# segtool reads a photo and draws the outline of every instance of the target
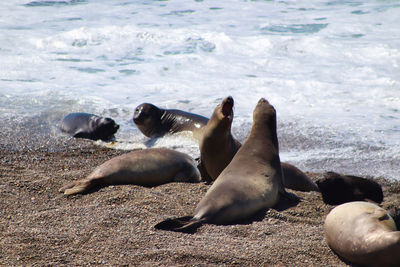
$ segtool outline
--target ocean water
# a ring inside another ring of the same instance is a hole
[[[277,109],[281,160],[293,163],[304,171],[335,171],[349,174],[400,179],[400,0],[350,1],[316,1],[310,0],[288,1],[243,1],[236,0],[202,1],[98,0],[94,1],[74,0],[40,1],[15,0],[0,2],[0,127],[4,130],[28,133],[33,138],[46,135],[46,145],[52,150],[56,140],[68,138],[57,129],[63,117],[71,112],[89,112],[113,118],[121,126],[114,148],[130,149],[142,147],[170,147],[198,157],[198,144],[186,134],[150,140],[141,134],[132,121],[134,107],[146,101],[164,108],[175,108],[210,116],[214,108],[224,97],[231,95],[235,100],[234,136],[244,142],[251,126],[253,109],[260,97],[266,97]],[[0,134],[0,145],[13,149],[18,146]]]

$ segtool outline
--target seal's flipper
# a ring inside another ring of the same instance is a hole
[[[73,136],[75,138],[87,138],[91,139],[87,133],[85,132],[80,131],[76,132]]]
[[[282,193],[281,191],[281,196],[291,201],[298,202],[302,201],[300,200],[302,199],[293,193],[289,192],[288,193],[285,189]]]
[[[66,190],[71,188],[75,186],[75,182],[71,182],[65,185],[61,188],[59,189],[59,193],[64,193]]]
[[[286,190],[283,183],[283,170],[281,169],[281,178],[278,183],[280,196],[285,198],[291,201],[298,202],[300,202],[301,198],[300,198],[296,195],[292,193],[286,191]]]
[[[87,191],[93,187],[93,184],[89,181],[91,180],[84,179],[82,180],[80,180],[74,181],[64,186],[60,189],[59,190],[60,193],[64,193],[64,195],[68,195],[81,194]]]
[[[201,159],[201,157],[195,159],[197,162],[197,169],[198,169],[200,173],[201,179],[203,181],[207,184],[211,184],[213,181],[213,179],[211,177],[208,173]]]
[[[180,218],[168,219],[163,221],[154,226],[156,229],[161,230],[165,230],[177,232],[192,233],[194,233],[204,222],[205,221],[201,219],[197,220],[192,218],[194,217],[190,216],[185,216]]]

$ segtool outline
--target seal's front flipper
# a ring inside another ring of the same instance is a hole
[[[73,136],[75,138],[86,138],[91,139],[89,135],[85,132],[81,131],[76,132]]]
[[[179,232],[190,233],[194,233],[197,229],[199,227],[204,223],[204,220],[197,220],[192,218],[194,217],[190,216],[179,217],[181,218],[168,219],[163,221],[154,226],[156,229],[161,230],[165,230]]]
[[[302,199],[293,193],[289,192],[285,190],[286,191],[281,192],[281,196],[284,198],[288,199],[288,200],[296,202],[300,202],[301,200]]]
[[[201,159],[201,157],[195,159],[197,162],[197,167],[200,173],[201,178],[206,184],[210,184],[214,181],[208,173]]]

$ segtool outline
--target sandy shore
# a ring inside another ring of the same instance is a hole
[[[204,225],[194,234],[187,234],[154,230],[153,225],[167,218],[179,216],[190,215],[209,186],[203,183],[195,184],[174,183],[152,188],[129,185],[105,187],[94,193],[69,197],[65,197],[57,191],[64,183],[87,176],[97,165],[112,157],[127,152],[109,149],[94,145],[91,141],[69,139],[53,152],[43,148],[10,150],[6,145],[0,145],[0,265],[7,266],[89,265],[140,266],[224,266],[269,266],[273,265],[288,266],[347,266],[327,246],[323,237],[323,224],[325,216],[333,207],[323,203],[320,194],[314,192],[308,193],[294,192],[303,199],[298,205],[282,211],[271,209],[260,219],[248,224],[223,226],[213,225]],[[382,206],[387,208],[395,206],[399,201],[398,195],[400,187],[398,182],[389,182],[381,178],[375,178],[383,185],[385,199]],[[322,174],[308,173],[315,180],[321,178]]]

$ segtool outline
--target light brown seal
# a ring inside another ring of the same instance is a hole
[[[198,140],[202,137],[202,128],[208,123],[208,118],[203,116],[175,109],[163,109],[149,103],[143,103],[136,107],[134,114],[133,121],[141,132],[148,137],[152,138],[155,137],[160,137],[168,133],[175,133],[185,131],[193,132],[193,137]]]
[[[215,109],[210,119],[204,128],[202,137],[200,140],[200,161],[199,168],[201,172],[202,179],[207,182],[211,182],[214,181],[231,161],[234,156],[241,146],[241,144],[238,140],[234,138],[231,132],[231,127],[234,115],[233,109],[234,105],[234,99],[230,96],[222,101]],[[284,178],[283,182],[285,187],[291,189],[301,191],[319,191],[317,185],[303,172],[294,166],[288,163],[281,163]]]
[[[119,184],[132,184],[150,187],[172,182],[199,182],[200,178],[200,173],[196,167],[195,162],[190,156],[180,152],[163,148],[150,148],[152,149],[138,150],[112,158],[96,168],[87,178],[75,181],[61,188],[60,191],[67,195],[84,193],[96,187]]]
[[[215,109],[210,119],[204,128],[203,132],[203,136],[200,141],[200,163],[205,169],[206,173],[202,172],[202,178],[208,182],[215,180],[223,170],[231,161],[234,156],[242,144],[234,138],[231,133],[231,127],[234,114],[233,115],[234,99],[230,96],[222,101]]]
[[[253,113],[253,124],[248,138],[229,164],[222,172],[198,204],[194,212],[193,217],[189,216],[175,219],[169,219],[156,225],[155,228],[158,229],[187,232],[193,231],[203,223],[224,224],[228,224],[243,220],[248,219],[257,212],[275,206],[278,202],[281,194],[292,199],[297,199],[294,195],[287,193],[282,186],[282,173],[280,164],[278,139],[276,132],[276,112],[273,106],[266,100],[262,98],[259,101]]]
[[[372,203],[359,201],[342,204],[336,207],[328,214],[325,221],[324,228],[326,241],[331,249],[346,261],[354,264],[358,264],[368,266],[400,266],[400,231],[397,231],[396,225],[393,219],[387,212],[387,211]]]

